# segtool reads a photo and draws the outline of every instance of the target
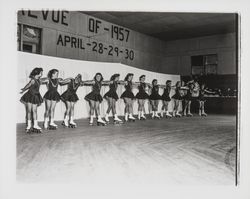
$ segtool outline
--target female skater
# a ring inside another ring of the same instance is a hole
[[[133,85],[138,85],[132,82],[132,80],[134,75],[132,73],[128,73],[125,78],[124,80],[125,82],[125,91],[122,93],[121,98],[123,98],[125,105],[125,121],[135,121],[135,118],[133,116],[133,100],[135,97],[132,91]]]
[[[144,114],[145,112],[145,100],[150,98],[149,97],[149,96],[146,91],[146,87],[150,87],[150,84],[146,83],[145,84],[145,80],[146,76],[145,75],[141,75],[139,78],[139,85],[138,87],[139,91],[136,95],[135,97],[138,99],[138,117],[139,121],[141,119],[145,120],[146,118]]]
[[[199,92],[198,100],[199,104],[199,116],[207,116],[207,114],[206,114],[204,109],[205,107],[205,95],[206,93],[211,94],[217,94],[214,92],[212,92],[208,90],[205,88],[205,84],[203,83],[202,82]]]
[[[183,112],[183,116],[193,117],[192,116],[194,115],[191,112],[191,104],[193,100],[193,96],[195,85],[194,86],[194,81],[192,80],[186,83],[186,85],[187,93],[184,98]]]
[[[28,90],[21,98],[20,101],[25,104],[26,112],[26,119],[27,123],[26,132],[29,133],[33,131],[39,133],[41,133],[41,129],[37,121],[37,107],[40,106],[43,101],[42,97],[39,91],[40,87],[40,85],[46,82],[46,78],[41,78],[43,73],[43,69],[41,68],[34,68],[30,74],[29,77],[31,79],[29,83],[23,88],[21,90],[21,94]],[[33,120],[33,130],[32,127],[32,118]]]
[[[110,81],[112,82],[109,86],[110,89],[109,90],[104,96],[108,103],[108,108],[106,112],[105,119],[108,124],[109,122],[109,114],[111,110],[114,118],[114,123],[122,123],[122,120],[118,118],[117,114],[116,113],[116,102],[119,98],[116,91],[117,91],[118,84],[122,83],[123,82],[119,81],[120,74],[115,74],[111,76]]]
[[[169,115],[168,106],[168,105],[171,100],[170,96],[168,95],[170,95],[171,87],[171,80],[167,80],[166,83],[166,87],[165,85],[164,91],[161,97],[162,101],[162,106],[161,117],[164,117],[164,113],[166,110],[166,117],[170,117],[171,119],[172,115],[170,113]]]
[[[161,98],[161,96],[159,94],[159,89],[160,85],[157,84],[157,80],[155,79],[154,78],[152,82],[151,95],[149,97],[152,108],[152,119],[156,118],[159,119],[160,119],[160,116],[158,114],[158,107],[159,101]]]
[[[183,90],[182,83],[181,81],[177,81],[175,87],[175,93],[172,97],[172,98],[174,101],[173,116],[175,117],[179,117],[183,116],[179,113],[179,108],[181,101],[182,103],[183,97]]]
[[[61,97],[57,90],[59,83],[60,85],[67,84],[71,81],[72,78],[69,78],[64,80],[60,78],[58,78],[58,73],[60,72],[56,69],[53,69],[48,72],[48,77],[47,82],[46,80],[48,90],[45,94],[44,97],[45,101],[45,105],[44,124],[44,129],[56,129],[57,127],[57,126],[54,122],[54,115],[56,104],[60,101]],[[48,124],[50,118],[50,122],[48,126]]]
[[[99,106],[103,99],[100,93],[102,85],[106,84],[107,85],[108,85],[114,82],[112,81],[103,81],[103,77],[101,73],[96,73],[95,77],[94,75],[94,80],[84,81],[84,84],[87,85],[92,85],[92,92],[91,92],[85,96],[85,101],[86,99],[89,103],[90,107],[90,120],[89,124],[93,126],[94,112],[96,112],[97,120],[97,125],[101,125],[105,126],[106,124],[107,123],[103,120],[102,119],[100,113],[100,108]]]
[[[74,107],[76,103],[79,99],[76,93],[79,86],[83,86],[83,84],[81,78],[82,78],[81,74],[79,74],[74,78],[76,79],[70,79],[67,84],[68,84],[68,88],[67,89],[61,96],[62,101],[65,103],[66,109],[64,117],[64,120],[62,124],[63,126],[68,127],[74,128],[78,126],[76,124],[74,121]],[[70,121],[69,119],[70,117]]]

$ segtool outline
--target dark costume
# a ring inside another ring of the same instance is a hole
[[[113,83],[109,85],[109,91],[104,95],[104,99],[105,98],[109,97],[115,99],[116,100],[120,99],[119,98],[116,91],[118,86],[118,83],[117,82],[113,82]]]
[[[80,85],[80,83],[75,83],[75,81],[76,80],[72,79],[69,84],[68,87],[68,89],[61,95],[61,99],[64,101],[75,102],[79,100],[78,96],[77,96],[76,92]]]
[[[43,101],[42,97],[39,91],[41,83],[40,80],[37,80],[33,78],[34,82],[34,84],[32,84],[26,93],[21,97],[20,101],[24,103],[28,103],[37,104],[39,107]]]
[[[59,80],[57,79],[49,79],[49,82],[47,86],[48,87],[48,91],[45,93],[44,98],[44,99],[51,100],[58,102],[60,101],[61,97],[57,90],[59,82]]]
[[[92,87],[92,91],[88,94],[85,96],[85,100],[90,101],[90,100],[102,102],[103,99],[100,93],[102,85],[102,83],[97,81],[95,81],[95,83]]]
[[[161,100],[167,101],[171,101],[170,94],[171,88],[169,87],[165,88],[164,87],[164,91],[161,97],[163,99]]]
[[[146,90],[146,83],[141,82],[139,86],[138,87],[139,91],[136,95],[135,97],[138,99],[148,99],[149,97],[150,96],[146,93],[145,88]]]
[[[159,86],[157,85],[155,86],[153,86],[151,93],[151,95],[149,97],[150,100],[160,100],[161,98],[161,96],[159,94]]]
[[[129,80],[127,85],[125,85],[125,89],[127,89],[122,93],[121,98],[129,98],[134,99],[135,97],[132,91],[132,82],[130,81]]]

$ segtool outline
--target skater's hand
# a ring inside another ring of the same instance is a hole
[[[24,92],[23,88],[22,90],[21,88],[20,94],[23,94]]]

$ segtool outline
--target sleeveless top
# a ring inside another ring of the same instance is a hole
[[[57,91],[58,86],[59,82],[58,79],[49,79],[49,82],[47,86],[49,91]]]
[[[95,83],[92,87],[92,92],[96,94],[100,94],[101,89],[102,85],[102,83],[97,81],[95,81]]]
[[[31,85],[28,92],[30,92],[34,94],[38,94],[39,93],[40,85],[41,85],[40,81],[35,79],[35,78],[32,79],[36,82],[35,83]]]
[[[77,93],[76,92],[80,85],[79,83],[75,83],[75,80],[71,80],[71,81],[68,86],[68,89],[67,90],[73,93]]]
[[[143,82],[142,84],[142,81],[138,87],[139,92],[145,92],[146,85],[147,84]]]
[[[127,85],[125,85],[126,92],[127,91],[132,91],[132,82],[130,81],[129,80]]]

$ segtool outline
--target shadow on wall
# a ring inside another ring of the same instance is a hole
[[[29,75],[32,69],[36,67],[43,67],[43,76],[46,76],[49,70],[55,68],[59,70],[59,77],[63,78],[74,77],[79,73],[82,74],[83,80],[92,80],[94,76],[97,72],[101,72],[105,80],[109,80],[111,76],[115,73],[120,73],[120,79],[123,80],[127,73],[134,73],[134,77],[133,81],[139,81],[139,76],[143,74],[146,75],[146,82],[151,83],[153,79],[158,79],[158,84],[165,84],[166,80],[172,80],[173,85],[180,79],[180,75],[172,75],[157,73],[136,68],[132,67],[122,64],[118,63],[114,63],[82,61],[39,55],[21,52],[18,52],[18,89],[23,88],[29,81]],[[88,103],[84,98],[86,94],[90,92],[92,88],[89,86],[83,86],[78,89],[77,93],[79,100],[75,106],[75,117],[76,119],[89,117],[89,107]],[[25,109],[24,105],[20,102],[21,94],[17,100],[17,109],[18,116],[17,123],[21,123],[25,122]],[[65,107],[63,102],[59,102],[56,107],[55,114],[55,120],[62,120],[65,112]],[[124,103],[122,99],[117,100],[117,115],[124,115]],[[45,109],[44,103],[38,107],[38,120],[42,122]],[[103,116],[107,107],[107,103],[105,99],[101,104],[100,111]],[[47,89],[47,87],[43,84],[40,88],[40,92],[43,97]],[[102,96],[109,90],[109,86],[103,86],[101,90],[101,94]],[[124,90],[124,86],[119,85],[117,92],[119,97]],[[58,91],[61,95],[67,88],[67,86],[59,86]],[[137,102],[134,102],[134,114],[137,114]],[[150,108],[149,103],[145,103],[146,112],[148,112]],[[135,87],[133,91],[135,95],[138,91],[138,89]],[[169,110],[172,111],[172,103],[169,103]],[[160,89],[160,93],[161,95],[164,89]],[[159,104],[159,111],[161,108],[161,101]],[[17,92],[19,93],[19,89]]]

